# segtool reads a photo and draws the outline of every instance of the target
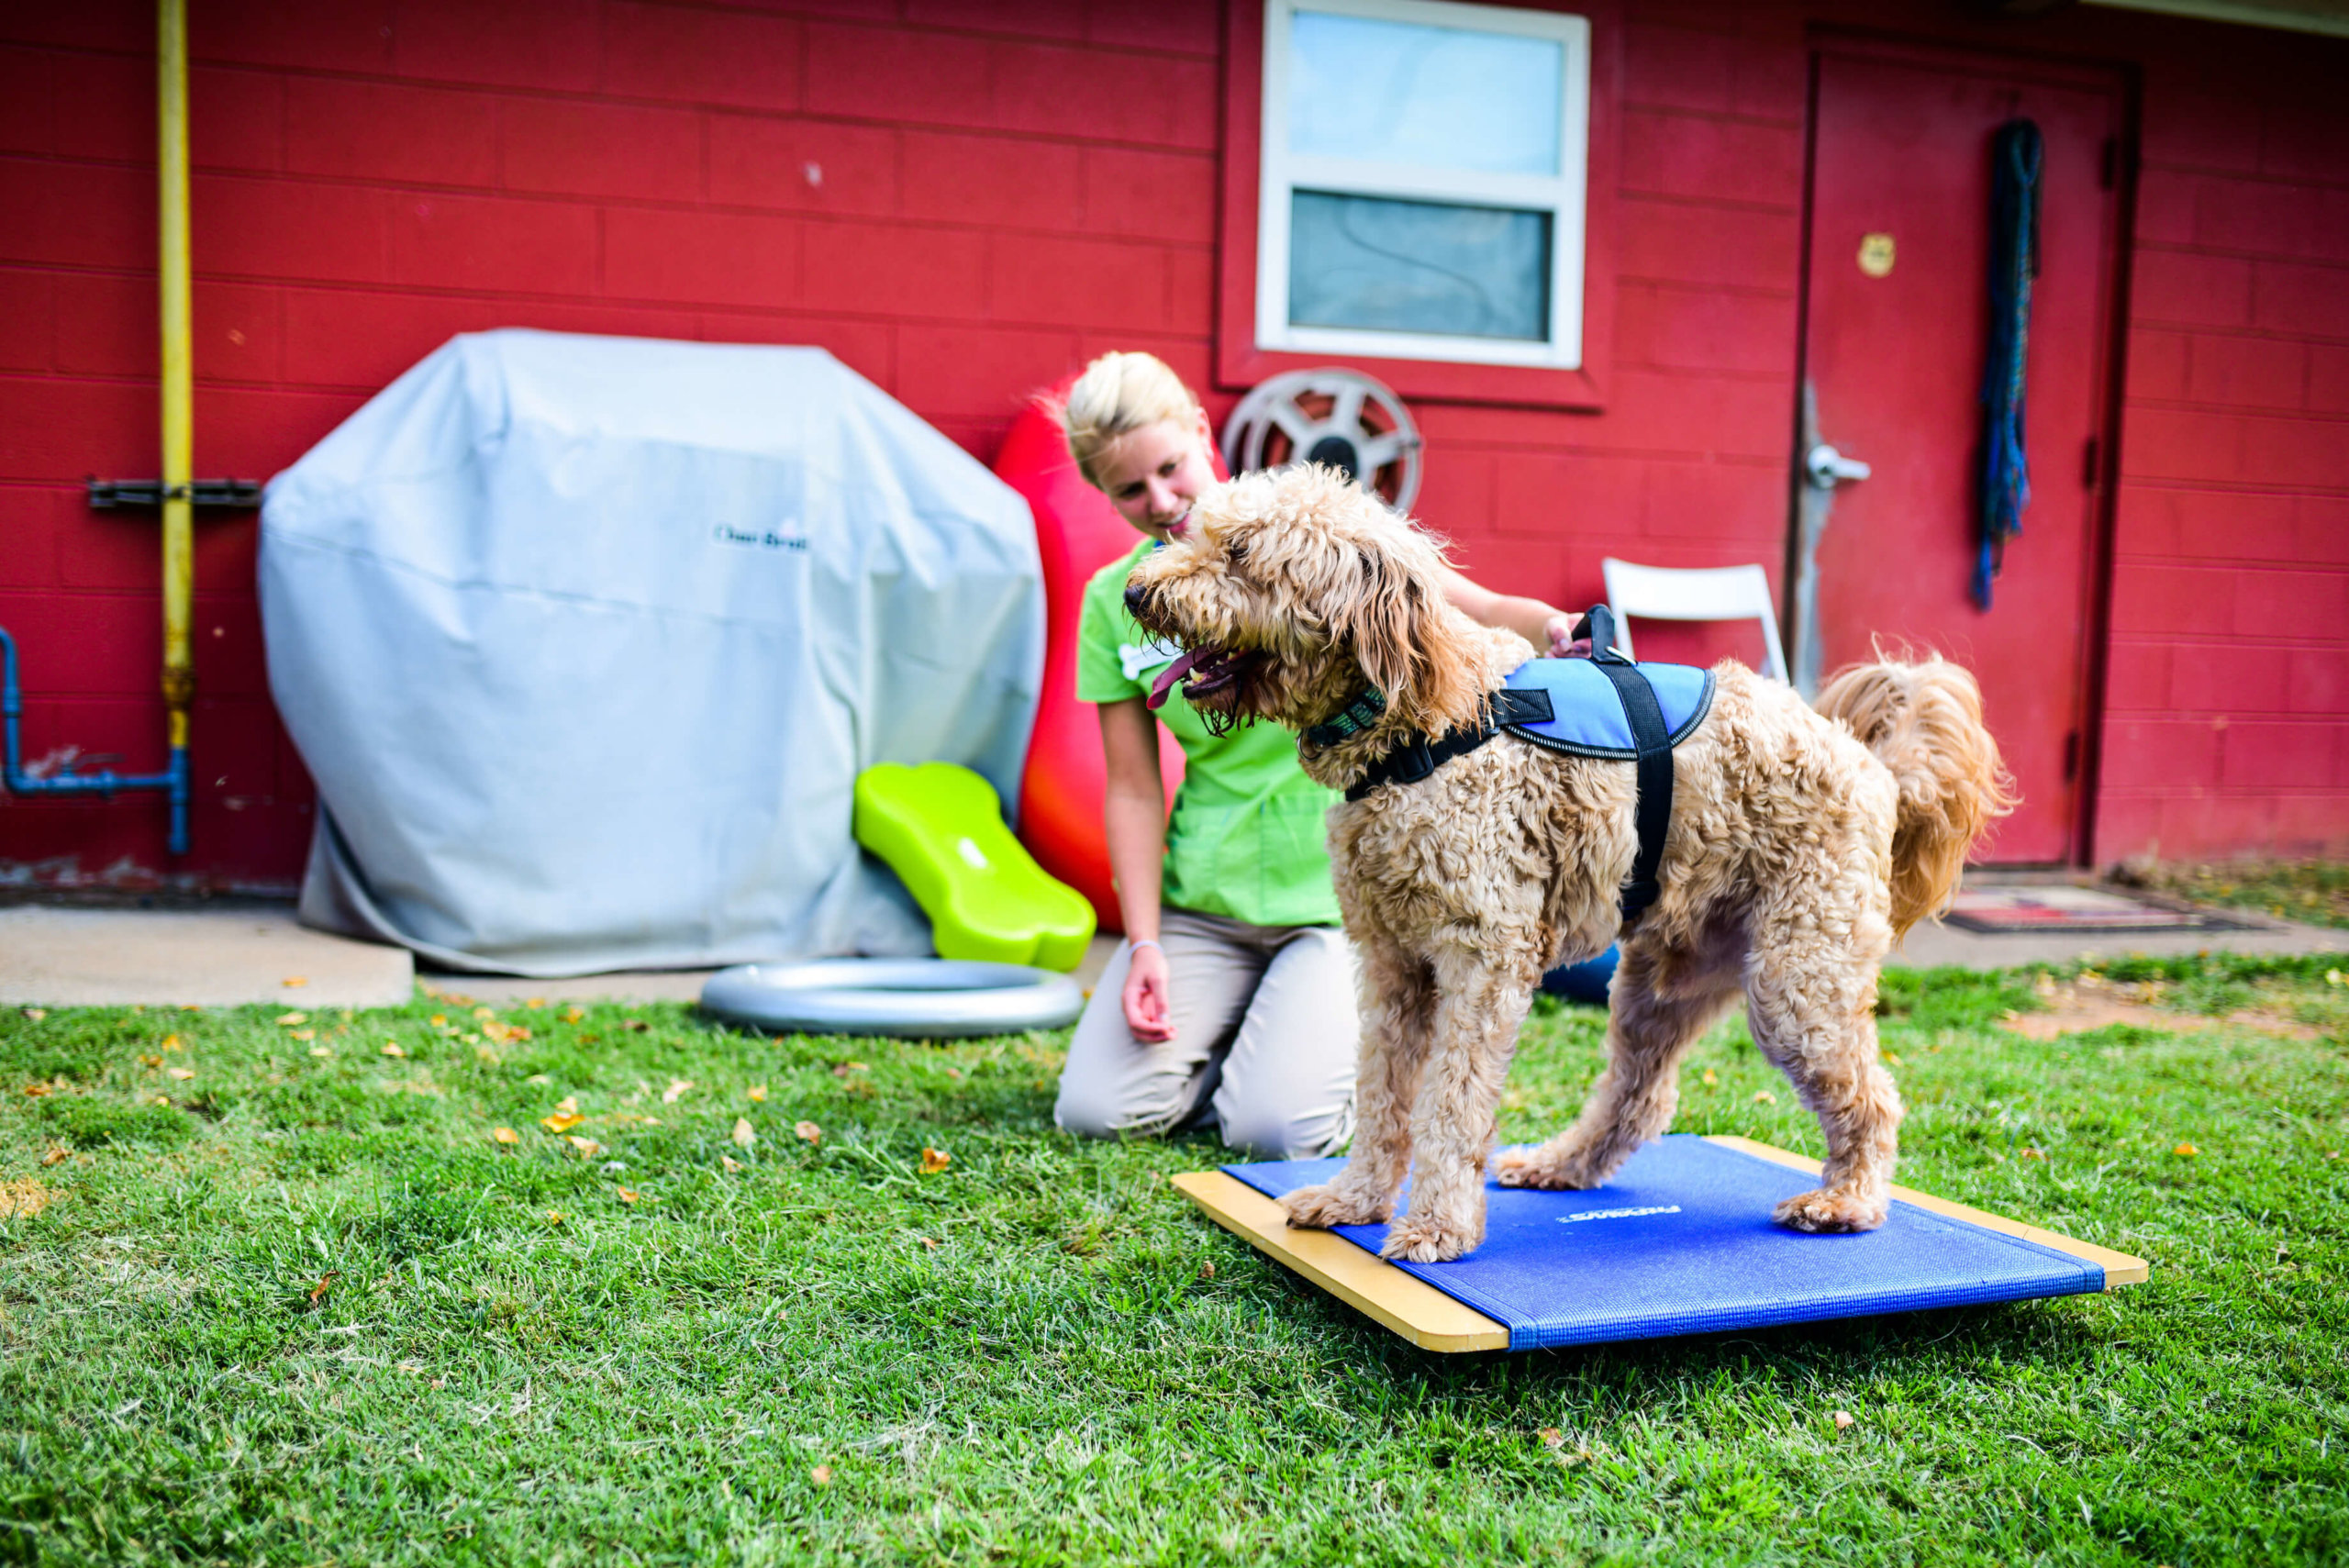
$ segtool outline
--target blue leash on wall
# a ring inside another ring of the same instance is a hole
[[[1972,586],[1974,599],[1985,611],[1991,606],[1993,579],[2001,572],[2005,541],[2021,532],[2022,513],[2030,502],[2029,464],[2025,443],[2025,387],[2032,286],[2037,272],[2041,181],[2044,147],[2039,128],[2027,118],[2002,125],[1994,135],[1989,336],[1981,399],[1984,416],[1977,505],[1977,553]]]

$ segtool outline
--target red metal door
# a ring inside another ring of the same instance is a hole
[[[1798,666],[1827,673],[1882,645],[1935,649],[1973,667],[1984,688],[1987,720],[2021,786],[2022,805],[1986,849],[1993,861],[2066,862],[2081,853],[2079,767],[2085,738],[2097,538],[2099,459],[2120,95],[2102,78],[1898,54],[1828,51],[1818,58],[1804,373],[1816,411],[1816,439],[1870,466],[1869,477],[1835,486],[1813,547],[1815,627],[1802,625],[1803,529],[1798,529]],[[1975,483],[1988,309],[1992,134],[2017,116],[2036,121],[2044,139],[2039,275],[2033,290],[2025,390],[2032,498],[1987,612],[1973,604]]]

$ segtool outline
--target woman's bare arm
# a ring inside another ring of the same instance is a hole
[[[1572,642],[1574,617],[1538,599],[1497,594],[1447,568],[1443,585],[1447,601],[1481,624],[1517,631],[1543,654],[1564,657]]]
[[[1162,865],[1165,841],[1166,804],[1160,768],[1157,722],[1140,697],[1098,705],[1106,765],[1105,834],[1119,908],[1129,940],[1151,945],[1134,950],[1121,999],[1128,1026],[1138,1040],[1156,1042],[1174,1039],[1168,998],[1168,969],[1163,949],[1158,947]]]

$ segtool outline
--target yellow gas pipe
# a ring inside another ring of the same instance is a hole
[[[169,714],[169,744],[177,762],[188,745],[190,707],[195,685],[190,637],[192,586],[192,358],[185,0],[159,0],[158,21],[161,457],[162,584],[164,654],[161,682]]]

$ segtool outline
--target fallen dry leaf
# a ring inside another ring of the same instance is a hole
[[[541,1085],[550,1084],[552,1081],[551,1075],[542,1073],[532,1074],[526,1078],[525,1083],[533,1085]]]
[[[432,1026],[438,1028],[445,1028],[447,1024],[446,1015],[435,1014],[430,1017],[429,1021]]]
[[[486,1006],[477,1006],[473,1009],[472,1016],[477,1020],[494,1019],[496,1016],[495,1010]]]
[[[2193,1157],[2199,1155],[2199,1149],[2191,1142],[2182,1141],[2175,1147],[2173,1153],[2177,1156],[2186,1157]]]
[[[2026,1146],[2020,1151],[2021,1157],[2029,1160],[2043,1160],[2045,1157],[2043,1152],[2034,1147]]]
[[[1203,1261],[1197,1273],[1197,1277],[1202,1280],[1213,1280],[1217,1273],[1216,1267],[1212,1261]]]
[[[560,1113],[570,1114],[579,1112],[579,1106],[575,1095],[566,1095],[555,1106],[555,1110]]]
[[[602,1151],[603,1146],[595,1140],[575,1135],[566,1135],[566,1141],[584,1159],[591,1159]]]
[[[31,1097],[39,1097],[46,1096],[52,1093],[51,1086],[46,1084],[28,1084],[24,1090],[25,1095]]]
[[[526,1027],[506,1024],[493,1018],[482,1021],[480,1031],[491,1040],[503,1044],[530,1039],[530,1030]]]
[[[618,1186],[615,1191],[623,1203],[633,1206],[639,1202],[639,1194],[624,1186]]]
[[[750,1086],[747,1092],[748,1098],[756,1103],[764,1103],[767,1098],[767,1089],[764,1084]]]
[[[1902,1065],[1901,1058],[1896,1053],[1888,1051],[1882,1053],[1883,1059],[1887,1064],[1897,1067]]]
[[[320,1278],[308,1294],[309,1302],[315,1307],[328,1294],[333,1281],[339,1277],[339,1271],[330,1271]]]
[[[693,1080],[673,1079],[660,1097],[664,1105],[674,1105],[686,1093],[696,1086]]]
[[[622,1019],[621,1027],[633,1032],[645,1032],[651,1027],[645,1020],[630,1018]]]
[[[299,1029],[290,1031],[290,1038],[295,1040],[307,1041],[316,1039],[316,1030],[309,1029]]]
[[[547,1211],[546,1219],[551,1225],[559,1226],[564,1223],[565,1216],[560,1211]]]
[[[738,1118],[731,1133],[731,1139],[734,1143],[747,1150],[756,1143],[756,1132],[747,1118]]]
[[[503,1144],[515,1144],[520,1142],[520,1135],[512,1127],[499,1126],[493,1129],[491,1136],[495,1141]]]
[[[721,1163],[724,1170],[729,1173],[739,1173],[746,1168],[743,1164],[731,1157],[721,1155]]]
[[[55,1192],[31,1178],[21,1178],[17,1181],[0,1184],[0,1218],[28,1218],[40,1213],[55,1198]]]
[[[274,1021],[282,1027],[292,1027],[308,1022],[308,1017],[306,1013],[296,1011],[279,1016]]]
[[[280,984],[286,988],[300,988],[307,985],[306,977],[301,976],[291,976],[284,979]]]
[[[811,1121],[802,1120],[795,1123],[794,1131],[796,1136],[813,1145],[819,1144],[823,1136],[820,1128]]]
[[[386,1057],[403,1058],[407,1054],[399,1043],[387,1041],[381,1048],[381,1054]]]
[[[582,1020],[585,1016],[584,1011],[579,1007],[574,1006],[565,1009],[562,1015],[562,1020],[571,1023],[575,1023]]]
[[[524,1005],[534,1010],[545,1008],[546,999],[542,997],[533,996],[526,999]]]
[[[334,1053],[330,1048],[324,1046],[312,1046],[307,1053],[314,1057],[321,1059],[330,1059]]]
[[[150,1069],[159,1069],[162,1064],[162,1058],[158,1054],[139,1053],[137,1059],[141,1065]]]
[[[73,1151],[62,1144],[51,1144],[42,1157],[41,1163],[44,1167],[52,1166],[71,1158]]]
[[[47,1010],[39,1007],[24,1007],[22,1011],[24,1017],[29,1020],[36,1022],[43,1020],[48,1015]]]
[[[553,1133],[565,1134],[572,1128],[583,1123],[585,1118],[578,1114],[559,1112],[540,1118],[540,1124]]]
[[[1564,1441],[1564,1434],[1560,1429],[1553,1427],[1544,1427],[1538,1429],[1537,1435],[1543,1445],[1553,1450],[1562,1449]]]
[[[1753,1103],[1759,1105],[1774,1105],[1777,1102],[1775,1094],[1767,1090],[1761,1090],[1754,1094]]]
[[[1834,1424],[1839,1430],[1846,1429],[1854,1424],[1854,1418],[1848,1411],[1838,1409],[1831,1414]]]
[[[167,1075],[175,1080],[185,1081],[193,1079],[197,1074],[193,1070],[178,1067],[167,1068]]]
[[[945,1151],[925,1145],[919,1162],[919,1169],[924,1174],[936,1173],[946,1170],[951,1163],[951,1156]]]
[[[160,1049],[166,1051],[179,1050],[183,1048],[181,1038],[174,1033],[166,1036],[161,1043]]]
[[[1714,1071],[1709,1068],[1703,1071],[1701,1077],[1702,1084],[1708,1086],[1717,1086],[1719,1082],[1718,1076]]]
[[[829,1465],[818,1464],[810,1473],[812,1481],[818,1485],[829,1485],[832,1478],[832,1471]]]

